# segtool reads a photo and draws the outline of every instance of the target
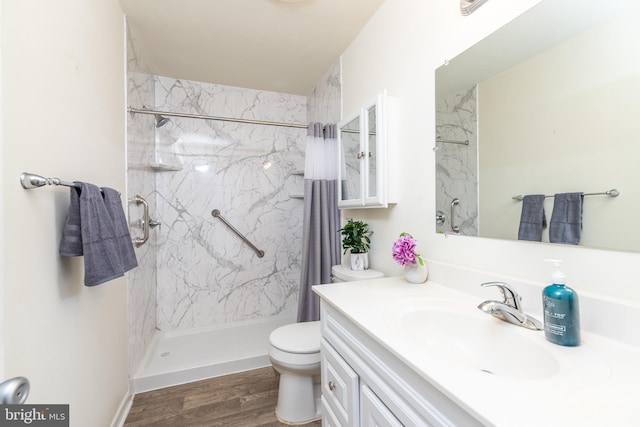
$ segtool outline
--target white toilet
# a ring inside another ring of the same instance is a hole
[[[271,362],[274,368],[280,375],[280,379],[276,415],[280,421],[289,424],[302,424],[321,418],[320,391],[320,348],[321,334],[319,321],[297,323],[283,326],[278,328],[271,333],[269,354]],[[339,282],[374,279],[384,277],[383,273],[374,270],[354,271],[343,265],[337,265],[332,268],[334,282]]]

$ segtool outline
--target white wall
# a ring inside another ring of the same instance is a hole
[[[127,363],[126,280],[122,278],[91,288],[83,286],[83,258],[63,259],[57,251],[70,191],[63,187],[48,187],[26,191],[19,186],[19,173],[27,171],[68,180],[81,180],[118,189],[126,200],[125,173],[124,32],[122,11],[114,0],[22,0],[2,2],[2,164],[4,295],[5,376],[24,375],[30,379],[32,388],[27,403],[53,403],[70,404],[71,426],[105,426],[110,424],[127,391]]]
[[[399,139],[389,148],[398,152],[401,167],[396,171],[400,178],[399,204],[388,209],[356,210],[345,211],[344,216],[366,220],[374,231],[372,238],[371,267],[389,274],[401,274],[401,269],[392,260],[390,250],[393,241],[402,230],[412,233],[419,241],[419,250],[428,258],[523,278],[543,283],[548,281],[550,268],[541,261],[549,257],[565,259],[564,270],[574,288],[582,293],[599,293],[640,303],[640,289],[634,285],[635,267],[640,260],[640,254],[627,253],[529,243],[435,234],[435,198],[434,161],[435,113],[434,70],[448,58],[453,57],[538,2],[533,0],[515,2],[508,0],[490,0],[470,16],[464,17],[459,13],[459,2],[447,0],[387,0],[343,55],[343,113],[348,114],[384,88],[397,99]]]

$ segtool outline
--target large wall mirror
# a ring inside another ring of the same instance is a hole
[[[436,70],[436,207],[446,215],[444,223],[437,226],[437,232],[451,232],[452,221],[460,234],[503,239],[517,239],[522,205],[514,196],[532,194],[552,195],[567,192],[602,193],[612,189],[619,189],[619,196],[594,195],[584,197],[580,246],[640,252],[640,24],[640,2],[633,0],[577,1],[544,0],[513,21]],[[553,197],[546,197],[544,204],[548,224],[553,208]],[[548,242],[548,227],[543,233],[542,242]]]

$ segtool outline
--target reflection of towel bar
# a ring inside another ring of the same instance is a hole
[[[584,197],[585,196],[606,195],[612,197],[616,197],[620,194],[618,190],[616,189],[612,189],[610,190],[605,192],[589,193],[584,193]],[[516,195],[518,196],[513,196],[512,199],[518,201],[522,201],[524,197],[523,195]],[[556,195],[545,195],[545,198],[553,197]]]
[[[256,252],[257,256],[261,259],[264,255],[264,251],[260,250],[232,225],[221,215],[219,209],[214,209],[211,214],[213,216],[218,218],[224,223],[239,237]]]

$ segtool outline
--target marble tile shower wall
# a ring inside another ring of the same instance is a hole
[[[135,250],[138,261],[138,267],[127,274],[128,292],[129,365],[130,375],[134,376],[137,368],[140,364],[156,329],[156,245],[155,236],[152,232],[148,243]],[[155,206],[155,173],[149,169],[149,163],[154,157],[154,120],[152,116],[127,114],[127,197],[130,198],[138,194],[145,198],[151,206]],[[143,105],[150,106],[154,105],[154,80],[152,76],[134,71],[145,67],[140,53],[136,48],[134,39],[129,32],[127,39],[127,101],[130,106],[139,107]],[[142,216],[142,208],[134,204],[128,204],[130,227],[133,237],[142,236],[142,231],[137,222]]]
[[[182,165],[182,170],[156,173],[156,207],[158,219],[163,225],[158,233],[157,260],[157,327],[162,330],[202,327],[278,315],[288,315],[293,319],[296,313],[301,257],[303,201],[290,195],[302,193],[306,129],[171,117],[171,122],[158,130],[156,143],[162,159],[167,158]],[[155,76],[155,108],[160,110],[259,120],[306,124],[306,97],[195,82]],[[260,249],[266,253],[261,259],[221,221],[210,214],[213,209],[219,209],[222,215]]]
[[[337,124],[341,119],[341,64],[339,59],[329,69],[318,83],[311,93],[308,98],[307,118],[309,122],[317,122],[325,124]]]
[[[462,91],[437,102],[436,109],[436,135],[441,139],[461,141],[468,140],[469,146],[446,143],[436,143],[436,208],[444,212],[447,218],[442,226],[437,227],[437,232],[451,232],[451,202],[455,197],[461,201],[456,208],[455,222],[460,228],[460,234],[467,235],[478,235],[478,218],[477,121],[477,91],[475,86],[468,90]]]

